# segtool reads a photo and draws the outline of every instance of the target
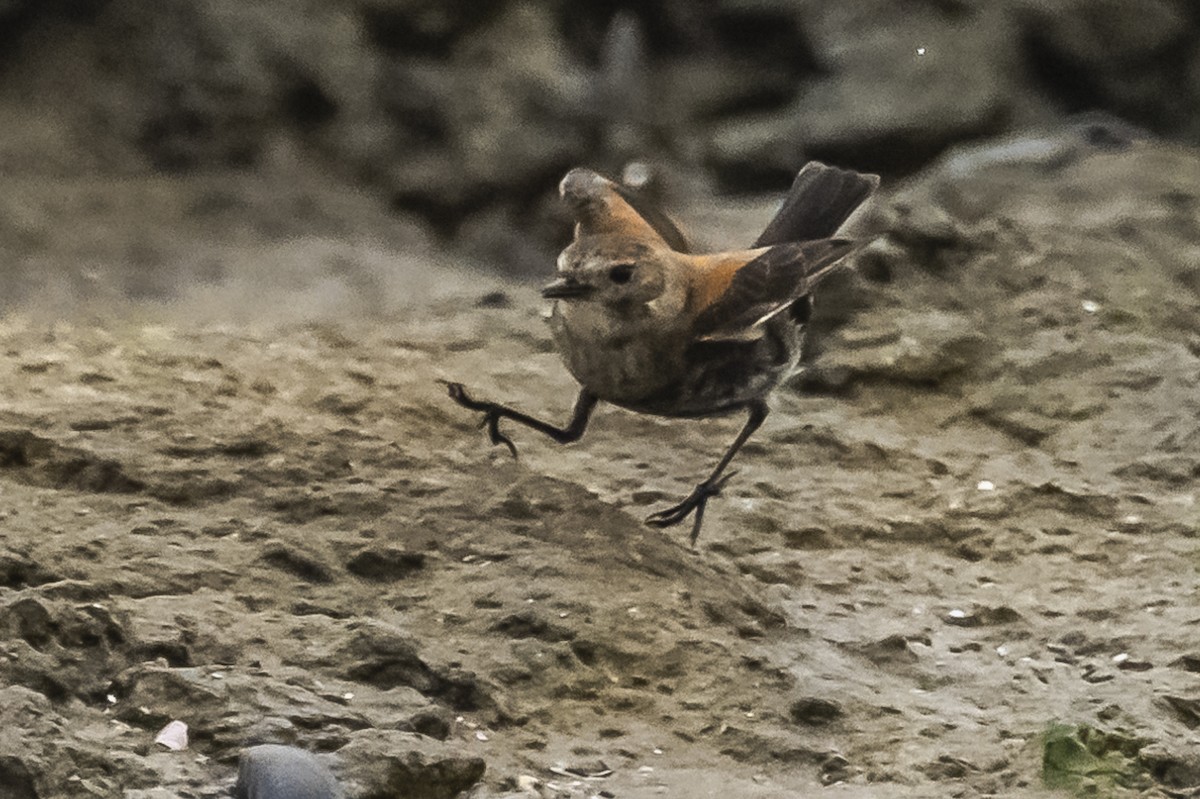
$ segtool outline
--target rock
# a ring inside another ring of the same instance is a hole
[[[1020,0],[1015,5],[1016,17],[1032,63],[1046,87],[1072,110],[1086,110],[1083,105],[1104,107],[1135,119],[1148,119],[1177,128],[1197,116],[1189,98],[1195,96],[1196,86],[1188,84],[1186,70],[1180,66],[1180,54],[1196,36],[1196,22],[1180,3],[1169,0],[1098,0],[1059,0],[1053,3]]]
[[[457,711],[496,710],[496,704],[487,689],[473,673],[454,667],[433,667],[418,654],[414,639],[392,626],[376,620],[355,625],[352,637],[340,647],[337,656],[340,670],[345,678],[366,683],[383,690],[390,690],[402,686],[408,686],[428,697],[441,700]]]
[[[144,489],[144,483],[127,475],[119,463],[76,448],[65,446],[27,430],[0,430],[0,476],[38,486],[104,493],[131,493]]]
[[[1172,694],[1166,694],[1161,697],[1162,704],[1172,711],[1176,718],[1186,726],[1192,729],[1200,728],[1200,699]]]
[[[346,567],[349,572],[363,578],[384,582],[390,582],[404,579],[419,571],[424,567],[426,558],[424,554],[390,546],[373,546],[361,550],[347,561]]]
[[[124,646],[128,636],[123,621],[97,602],[78,604],[75,597],[46,598],[43,589],[32,590],[26,589],[0,601],[0,639],[9,641],[13,656],[0,659],[0,679],[27,686],[58,700],[72,696],[86,700],[101,694],[111,680],[111,674],[124,668],[127,663]],[[67,587],[68,583],[57,583],[58,587]]]
[[[843,711],[841,705],[834,701],[818,697],[804,697],[794,701],[789,710],[790,717],[794,722],[813,726],[825,725],[843,716]]]
[[[3,796],[18,799],[42,799],[49,796],[68,795],[65,781],[75,765],[64,757],[65,748],[73,743],[66,721],[56,712],[47,697],[21,686],[0,687],[0,790]]]
[[[27,586],[36,586],[58,579],[53,572],[24,554],[5,549],[0,549],[0,587],[17,589]]]
[[[526,609],[507,615],[495,622],[490,629],[515,639],[532,638],[548,642],[570,641],[576,637],[575,631],[562,625],[547,620],[533,610]]]
[[[911,664],[918,662],[918,655],[908,646],[908,641],[904,636],[896,634],[888,636],[880,640],[867,643],[846,645],[847,647],[857,652],[875,664],[882,666],[894,666]]]
[[[445,740],[450,736],[453,720],[453,716],[445,710],[431,709],[415,713],[406,720],[397,725],[398,730],[415,733],[438,740]]]
[[[814,748],[806,737],[793,730],[783,731],[758,731],[730,725],[722,725],[719,736],[716,740],[720,753],[742,763],[766,764],[784,762],[794,764],[822,764],[829,753],[819,748]]]
[[[439,681],[431,668],[418,655],[415,641],[397,629],[381,622],[369,622],[359,627],[352,638],[342,649],[339,658],[345,665],[345,676],[350,679],[368,683],[384,690],[388,690],[400,686],[409,686],[425,694],[433,692]]]
[[[945,754],[940,756],[935,760],[919,767],[918,770],[930,778],[936,780],[958,780],[962,779],[979,768],[969,761],[949,754]]]
[[[263,563],[291,574],[300,579],[310,583],[325,584],[333,582],[334,574],[330,566],[323,562],[318,556],[306,553],[290,542],[275,541],[267,544],[263,549],[260,559]]]
[[[709,152],[721,175],[730,181],[741,170],[771,168],[777,175],[792,171],[809,156],[876,170],[911,169],[950,143],[969,136],[998,131],[1021,89],[1012,68],[1018,59],[1010,23],[1003,9],[995,4],[979,4],[948,14],[933,6],[902,10],[882,0],[864,3],[832,5],[810,12],[808,30],[817,62],[825,67],[820,77],[806,82],[805,90],[784,110],[742,117],[715,128]]]
[[[234,795],[236,799],[337,799],[343,795],[331,771],[311,753],[294,747],[268,744],[249,748],[242,753]]]
[[[966,315],[930,310],[906,313],[899,325],[884,329],[857,327],[837,336],[829,344],[819,363],[821,373],[841,385],[861,381],[884,380],[933,386],[963,373],[981,360],[989,348],[989,341]]]
[[[399,127],[413,139],[413,157],[389,170],[383,178],[397,208],[419,210],[438,228],[452,230],[461,222],[462,210],[483,208],[498,191],[531,197],[547,190],[546,177],[559,175],[584,156],[586,140],[576,112],[589,84],[568,50],[562,47],[549,10],[534,4],[513,4],[454,42],[445,63],[403,59],[395,64],[400,85],[424,85],[422,92],[406,92],[393,109]],[[433,113],[406,105],[415,94],[430,97],[419,104],[434,109]],[[533,104],[545,112],[531,116],[523,111]]]
[[[349,743],[337,752],[348,786],[353,782],[356,789],[352,794],[367,796],[400,796],[413,799],[452,799],[473,786],[482,778],[487,765],[481,757],[461,754],[456,747],[406,732],[379,730],[364,730],[353,735]]]
[[[26,762],[18,757],[11,755],[0,755],[0,785],[4,785],[4,796],[8,799],[38,799],[42,796],[35,785],[34,776]]]
[[[944,621],[950,625],[962,627],[994,626],[1014,623],[1022,620],[1021,615],[1011,607],[1005,606],[988,607],[984,606],[978,606],[969,611],[952,610],[945,616]]]
[[[1189,748],[1183,748],[1158,742],[1154,742],[1140,748],[1137,753],[1137,759],[1140,766],[1160,784],[1172,789],[1195,789],[1200,783],[1200,757]]]
[[[127,723],[156,730],[172,720],[180,719],[196,730],[206,732],[212,729],[227,712],[228,691],[227,682],[211,679],[207,671],[197,668],[172,668],[143,663],[119,675],[115,680],[116,694],[120,700],[116,707],[116,716]]]

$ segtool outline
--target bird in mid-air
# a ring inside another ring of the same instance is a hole
[[[587,169],[570,170],[559,185],[560,194],[576,222],[574,240],[558,257],[557,278],[541,290],[543,296],[554,301],[550,323],[562,360],[581,386],[571,420],[562,428],[503,405],[471,398],[460,383],[447,383],[451,397],[463,407],[482,413],[492,443],[506,445],[515,456],[516,446],[498,427],[504,419],[533,428],[564,444],[581,438],[600,400],[637,412],[677,418],[701,418],[746,411],[746,424],[707,477],[682,502],[646,517],[647,524],[667,528],[694,514],[690,541],[694,547],[708,502],[736,472],[725,472],[736,453],[767,418],[769,393],[798,369],[805,326],[811,314],[813,289],[856,245],[834,235],[844,222],[877,189],[879,178],[813,161],[799,172],[779,211],[749,249],[697,255],[671,220],[628,188]]]

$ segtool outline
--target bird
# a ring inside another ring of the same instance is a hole
[[[529,427],[564,445],[581,439],[597,406],[602,401],[639,413],[684,420],[746,413],[744,426],[711,471],[680,503],[648,515],[646,524],[664,529],[693,517],[690,544],[695,548],[708,503],[737,472],[727,470],[737,453],[769,416],[768,395],[798,370],[805,330],[811,315],[813,290],[831,272],[845,265],[857,242],[835,235],[845,220],[879,188],[879,177],[810,160],[798,173],[777,213],[749,248],[697,254],[672,218],[629,188],[586,168],[571,169],[559,184],[559,195],[574,219],[574,238],[558,257],[556,277],[540,293],[553,302],[549,319],[552,335],[564,364],[580,386],[570,421],[560,427],[505,405],[473,398],[461,383],[445,381],[450,397],[461,406],[480,413],[493,445],[505,445],[516,458],[516,445],[499,426],[502,419]]]

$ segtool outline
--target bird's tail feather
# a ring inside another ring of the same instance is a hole
[[[767,227],[754,243],[754,247],[815,240],[832,237],[850,215],[873,193],[879,184],[879,177],[811,161],[799,171],[783,204]]]

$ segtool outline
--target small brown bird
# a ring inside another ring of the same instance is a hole
[[[558,278],[542,289],[543,296],[555,301],[550,326],[565,364],[581,386],[570,423],[561,428],[505,406],[471,398],[460,383],[447,383],[451,397],[462,406],[483,413],[492,444],[505,444],[516,457],[516,446],[498,427],[502,418],[526,425],[564,444],[580,439],[600,399],[637,412],[669,417],[698,418],[747,411],[746,424],[708,477],[678,504],[648,516],[646,523],[660,527],[674,526],[695,513],[690,542],[696,544],[708,499],[717,495],[734,472],[724,473],[734,456],[768,416],[767,395],[798,368],[805,325],[811,313],[813,288],[854,248],[851,241],[832,237],[845,220],[878,186],[879,178],[810,161],[798,174],[780,210],[750,249],[697,255],[672,221],[624,187],[586,169],[571,170],[560,183],[560,194],[576,221],[574,241],[558,256]]]

